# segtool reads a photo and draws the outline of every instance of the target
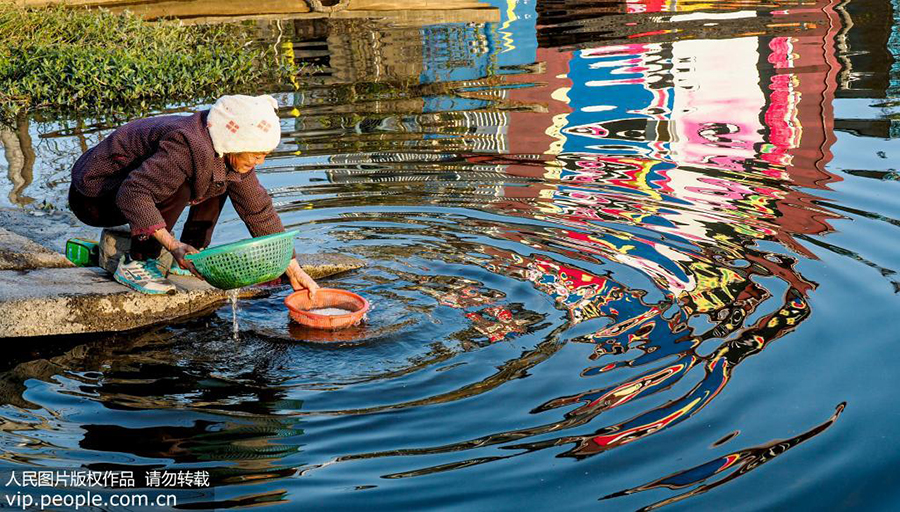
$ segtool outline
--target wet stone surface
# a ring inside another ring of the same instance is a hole
[[[73,266],[64,255],[50,250],[24,237],[0,227],[0,271],[9,270],[25,270],[39,268],[65,268]]]
[[[125,331],[170,322],[174,322],[209,311],[229,300],[227,293],[195,278],[173,276],[169,278],[179,289],[174,295],[148,295],[137,293],[114,281],[108,273],[98,268],[40,268],[20,271],[0,271],[0,308],[4,312],[0,317],[0,338],[10,337],[62,335],[79,333]],[[326,277],[363,267],[365,263],[359,259],[337,255],[304,255],[300,265],[314,278]],[[251,298],[265,296],[272,292],[273,288],[248,287],[241,290],[240,298]]]

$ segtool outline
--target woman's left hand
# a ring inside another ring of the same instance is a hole
[[[296,259],[292,259],[286,271],[292,287],[295,291],[308,290],[311,297],[314,297],[319,288],[318,284],[305,272],[302,269]]]
[[[197,277],[203,279],[202,277],[191,262],[185,258],[185,255],[190,254],[194,254],[199,252],[196,248],[184,243],[180,243],[170,251],[173,257],[181,268],[189,271]]]

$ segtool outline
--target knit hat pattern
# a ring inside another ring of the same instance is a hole
[[[218,99],[211,109],[207,118],[207,125],[217,157],[229,153],[252,152],[271,152],[278,146],[281,136],[279,119],[276,113],[277,101],[270,95],[251,96],[243,95],[226,95]]]

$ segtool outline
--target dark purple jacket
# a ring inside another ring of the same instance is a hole
[[[114,197],[116,204],[128,221],[133,235],[149,235],[166,225],[156,205],[172,195],[187,181],[191,189],[191,203],[196,204],[226,192],[240,218],[245,222],[253,237],[282,232],[284,228],[272,204],[271,198],[259,182],[254,170],[242,175],[227,168],[224,158],[217,157],[206,125],[208,110],[188,116],[174,115],[135,120],[120,127],[80,157],[72,169],[72,183],[78,191],[89,197]]]

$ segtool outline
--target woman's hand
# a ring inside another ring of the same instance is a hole
[[[185,243],[178,242],[177,244],[170,252],[175,260],[181,268],[189,271],[197,277],[203,279],[202,275],[197,271],[192,262],[186,259],[184,255],[193,254],[200,252],[195,248]]]
[[[295,258],[291,260],[291,261],[286,271],[292,287],[295,291],[308,290],[310,294],[310,297],[314,297],[316,292],[320,288],[317,284],[309,275],[304,272]]]
[[[195,248],[182,242],[176,240],[167,229],[163,228],[153,232],[153,237],[160,242],[160,244],[168,250],[181,268],[189,271],[198,278],[203,279],[202,275],[198,272],[192,263],[184,258],[185,255],[200,252]]]

